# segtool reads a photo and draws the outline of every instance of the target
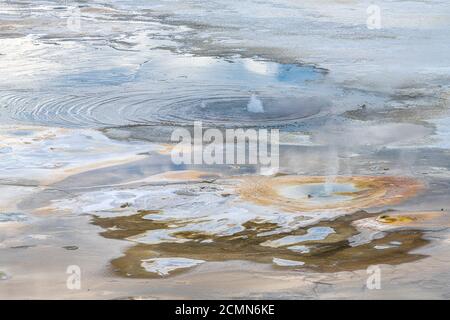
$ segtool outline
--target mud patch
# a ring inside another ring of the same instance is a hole
[[[179,242],[146,244],[140,243],[134,245],[125,251],[123,256],[111,261],[111,266],[114,272],[122,276],[137,278],[151,278],[169,275],[169,271],[158,272],[153,264],[149,273],[149,265],[143,266],[143,262],[165,261],[174,258],[205,262],[212,261],[244,260],[273,265],[279,267],[303,268],[320,272],[348,271],[362,269],[372,264],[398,264],[413,261],[424,257],[424,255],[410,254],[411,250],[424,246],[428,241],[422,238],[423,233],[418,230],[404,230],[388,232],[381,238],[359,246],[351,246],[348,239],[360,232],[352,225],[353,221],[372,215],[362,211],[355,214],[339,218],[333,221],[319,223],[312,228],[324,228],[335,231],[323,237],[298,239],[301,244],[309,250],[294,250],[291,242],[275,246],[263,245],[271,241],[276,241],[284,237],[305,237],[311,228],[300,228],[292,232],[272,235],[261,235],[262,232],[272,231],[276,228],[275,224],[251,222],[245,224],[245,230],[230,236],[214,236],[206,234],[191,232],[179,233],[174,237],[193,240],[188,242]],[[146,213],[139,213],[128,217],[93,218],[92,223],[108,229],[101,233],[104,237],[129,241],[129,237],[146,231],[171,226],[145,219]],[[190,269],[181,267],[176,273]],[[385,250],[379,250],[379,247],[389,247]]]

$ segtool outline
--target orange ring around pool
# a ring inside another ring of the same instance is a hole
[[[339,176],[335,177],[286,175],[274,177],[254,176],[243,178],[237,189],[242,199],[260,205],[277,207],[283,210],[291,212],[332,211],[341,211],[348,212],[366,208],[377,207],[399,203],[417,194],[424,186],[420,181],[407,177],[381,176]],[[301,193],[297,196],[285,192],[286,189],[304,186],[309,188],[313,185],[326,188],[327,184],[333,184],[332,189],[337,189],[330,192],[331,203],[326,196],[305,195]],[[346,188],[340,188],[339,185],[346,185]],[[353,186],[350,190],[348,185]]]

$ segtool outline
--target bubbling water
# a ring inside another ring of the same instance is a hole
[[[324,99],[309,97],[290,97],[282,96],[274,92],[258,100],[248,102],[248,94],[235,89],[209,86],[191,89],[181,88],[156,93],[149,91],[126,92],[119,94],[111,92],[75,95],[41,94],[30,94],[22,95],[18,93],[0,96],[0,105],[7,105],[14,109],[14,113],[9,116],[18,121],[69,127],[99,127],[137,125],[135,124],[150,125],[181,126],[192,125],[194,121],[201,121],[206,125],[229,127],[270,126],[280,126],[305,120],[311,117],[319,115],[321,111],[329,106],[329,102]]]
[[[257,95],[253,94],[252,95],[248,104],[247,103],[247,108],[248,112],[255,113],[264,113],[264,109],[263,104],[256,96]]]
[[[127,66],[97,69],[93,66],[85,66],[90,70],[79,73],[74,70],[67,70],[62,74],[56,73],[52,78],[42,82],[44,87],[39,90],[4,90],[0,94],[0,120],[7,122],[31,123],[52,126],[98,128],[135,125],[176,126],[192,125],[193,121],[202,121],[206,124],[223,127],[270,126],[281,126],[318,115],[332,105],[328,99],[314,93],[314,89],[308,90],[312,95],[306,97],[304,88],[311,81],[319,83],[324,76],[324,71],[313,67],[243,58],[237,58],[230,61],[222,59],[175,54],[166,50],[153,50],[146,53],[147,62],[134,68]],[[107,53],[115,56],[116,51]],[[46,50],[54,48],[45,46]],[[258,91],[258,97],[253,93]],[[86,50],[75,46],[79,50]]]

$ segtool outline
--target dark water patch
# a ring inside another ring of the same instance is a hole
[[[433,101],[428,101],[427,103],[418,107],[410,107],[406,106],[402,107],[373,108],[364,104],[355,109],[346,111],[342,115],[346,118],[363,121],[380,121],[403,122],[426,123],[424,119],[435,118],[446,114],[446,108],[442,105]]]

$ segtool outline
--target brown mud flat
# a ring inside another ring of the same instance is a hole
[[[354,214],[338,218],[333,221],[322,222],[307,228],[301,228],[292,232],[282,234],[263,236],[257,236],[258,233],[274,230],[277,226],[274,224],[253,222],[245,224],[246,230],[234,235],[220,237],[190,232],[181,233],[176,236],[182,239],[189,239],[193,241],[181,243],[137,244],[125,250],[124,255],[111,261],[111,268],[114,273],[124,277],[139,278],[160,278],[158,274],[147,272],[142,266],[142,261],[153,258],[178,257],[208,261],[219,261],[244,260],[261,263],[271,263],[274,258],[303,262],[304,266],[300,267],[296,266],[290,268],[321,272],[353,271],[366,268],[370,265],[377,264],[389,264],[394,265],[417,260],[425,257],[425,255],[409,253],[413,250],[425,245],[430,242],[422,238],[423,234],[420,230],[398,230],[389,232],[381,239],[374,240],[369,243],[353,247],[349,245],[348,238],[359,233],[351,223],[358,219],[377,216],[381,214],[370,214],[364,211],[360,211]],[[105,238],[125,240],[149,230],[153,230],[168,227],[166,223],[157,223],[144,217],[157,212],[148,210],[126,217],[112,217],[105,218],[93,217],[92,223],[105,229],[112,228],[101,233]],[[316,240],[301,242],[311,248],[310,252],[301,254],[282,247],[275,248],[260,245],[265,242],[278,239],[285,236],[306,234],[306,229],[319,226],[332,228],[336,231],[322,240]],[[373,247],[388,245],[393,242],[397,242],[402,244],[382,251]],[[185,271],[180,269],[170,273],[170,276]],[[277,269],[285,269],[287,267],[273,266]],[[201,243],[208,239],[214,242]]]

